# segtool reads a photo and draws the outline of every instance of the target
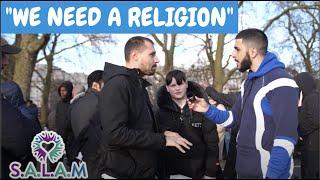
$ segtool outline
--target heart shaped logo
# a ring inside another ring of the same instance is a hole
[[[45,149],[46,153],[49,154],[51,150],[53,150],[55,143],[51,142],[42,142],[41,145],[41,147]]]
[[[35,157],[38,162],[45,162],[48,160],[52,163],[56,163],[59,159],[63,157],[64,149],[65,151],[65,146],[62,138],[60,135],[53,131],[41,131],[43,132],[37,134],[34,138],[31,144],[31,148],[33,156]]]

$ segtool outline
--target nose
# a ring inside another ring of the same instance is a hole
[[[229,55],[233,57],[232,58],[236,59],[236,50],[233,50],[231,55]]]
[[[154,58],[154,63],[156,64],[160,62],[159,58],[156,56]]]

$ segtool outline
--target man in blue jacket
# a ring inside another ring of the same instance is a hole
[[[290,178],[293,171],[293,162],[292,155],[298,136],[297,132],[298,122],[297,114],[298,90],[296,83],[287,73],[284,69],[284,66],[273,53],[267,51],[268,43],[267,36],[261,31],[257,29],[246,29],[237,34],[234,50],[232,55],[235,60],[240,71],[244,72],[249,69],[248,77],[243,83],[241,89],[241,95],[230,111],[222,111],[213,106],[209,106],[204,99],[198,98],[194,103],[188,102],[190,107],[196,111],[205,113],[206,117],[211,120],[226,127],[231,127],[236,121],[240,121],[240,127],[237,139],[237,152],[236,169],[238,178]]]

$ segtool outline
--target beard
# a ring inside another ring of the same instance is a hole
[[[157,65],[154,65],[150,68],[152,69],[144,70],[145,71],[141,70],[144,75],[150,76],[154,75],[156,71]]]
[[[252,64],[252,62],[250,58],[248,53],[246,53],[246,55],[243,60],[242,60],[240,64],[239,71],[243,73],[244,72],[248,70],[248,68],[249,70]]]

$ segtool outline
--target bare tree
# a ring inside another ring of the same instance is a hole
[[[320,74],[320,65],[319,61],[320,55],[320,39],[319,35],[320,27],[319,17],[320,11],[320,3],[316,1],[307,2],[299,1],[288,1],[284,2],[279,2],[275,3],[277,11],[281,12],[269,20],[267,22],[264,27],[264,31],[269,30],[273,25],[279,28],[283,28],[287,31],[289,35],[287,39],[281,43],[279,43],[279,47],[283,49],[287,52],[288,47],[295,47],[297,51],[292,51],[293,58],[292,65],[297,66],[303,65],[305,69],[309,72],[319,76]],[[287,44],[291,44],[290,46]]]
[[[52,78],[53,68],[53,64],[55,60],[55,56],[65,51],[82,46],[84,44],[90,42],[91,45],[95,47],[95,50],[96,48],[98,52],[101,52],[99,44],[101,43],[99,42],[107,42],[105,43],[113,42],[110,35],[84,35],[86,39],[80,42],[76,42],[73,44],[66,47],[62,47],[61,49],[57,50],[58,40],[61,41],[61,37],[59,36],[62,34],[54,34],[53,36],[52,34],[52,39],[48,45],[42,49],[43,54],[44,56],[43,57],[38,59],[37,62],[44,60],[46,61],[47,65],[45,74],[43,74],[35,69],[34,71],[40,79],[43,85],[33,84],[38,89],[41,91],[42,95],[41,99],[41,103],[40,122],[45,123],[47,119],[48,113],[49,100],[50,94],[52,90],[51,85],[53,80]],[[78,52],[83,52],[79,50]]]
[[[167,35],[169,34],[163,34],[163,41],[161,41],[159,37],[155,34],[152,34],[152,36],[160,47],[161,47],[163,52],[165,53],[165,63],[163,69],[163,74],[167,74],[169,71],[173,69],[174,49],[175,51],[176,44],[175,46],[176,40],[176,38],[177,34],[173,34]]]
[[[25,99],[29,99],[30,95],[30,87],[32,75],[35,65],[37,61],[38,52],[44,47],[46,46],[50,39],[50,34],[45,34],[41,35],[35,34],[16,34],[16,45],[22,49],[22,51],[18,54],[14,56],[13,56],[15,63],[14,69],[13,80],[20,86]]]

